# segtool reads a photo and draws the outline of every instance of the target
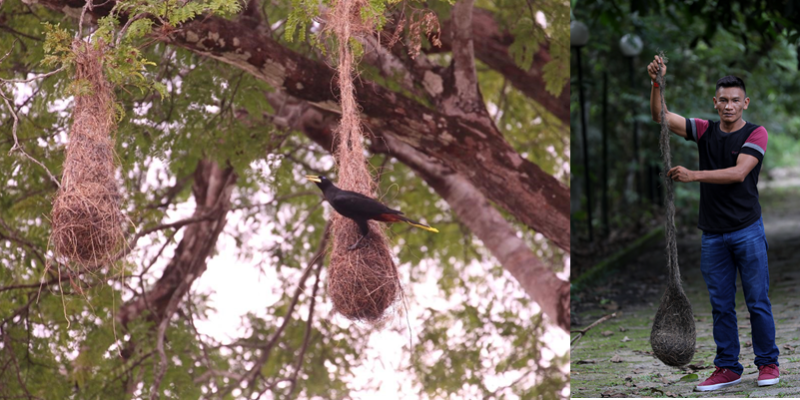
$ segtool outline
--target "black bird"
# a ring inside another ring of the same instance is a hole
[[[390,223],[399,222],[404,222],[412,226],[433,232],[438,233],[438,230],[405,217],[402,212],[390,208],[376,200],[359,193],[340,189],[324,176],[306,175],[307,180],[314,182],[322,191],[325,198],[339,214],[355,221],[360,229],[362,235],[355,244],[347,248],[351,250],[356,249],[361,240],[367,236],[369,232],[368,219]]]

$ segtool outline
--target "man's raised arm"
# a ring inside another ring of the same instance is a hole
[[[651,88],[650,102],[651,114],[653,121],[661,123],[661,112],[660,89],[655,82],[658,72],[659,66],[662,67],[664,76],[666,73],[666,65],[662,63],[660,56],[655,56],[654,60],[647,67],[649,75],[654,83]],[[669,130],[684,138],[687,138],[686,122],[685,118],[669,111],[665,110]]]

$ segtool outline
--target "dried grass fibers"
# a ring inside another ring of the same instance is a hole
[[[668,285],[654,319],[650,340],[654,355],[668,366],[680,366],[688,364],[692,359],[695,351],[696,333],[694,318],[691,305],[681,286],[680,271],[678,263],[677,243],[674,216],[675,212],[673,182],[665,173],[672,168],[669,137],[670,133],[667,124],[664,96],[665,79],[660,69],[656,80],[660,87],[661,121],[660,144],[664,169],[662,176],[666,194],[665,203],[666,218],[665,227],[667,245],[666,250],[669,273]],[[660,55],[666,64],[663,52]]]
[[[83,42],[75,45],[76,57],[76,81],[89,83],[90,93],[76,95],[72,126],[70,130],[61,184],[53,205],[51,242],[57,256],[70,261],[83,268],[94,269],[107,264],[123,245],[123,216],[120,210],[120,195],[115,173],[113,133],[116,127],[113,108],[114,98],[111,84],[105,79],[102,69],[103,50]]]
[[[682,366],[690,363],[695,351],[696,337],[695,324],[691,306],[680,285],[676,286],[669,282],[667,289],[662,297],[660,305],[655,316],[650,338],[651,345],[654,355],[665,364],[671,366]]]

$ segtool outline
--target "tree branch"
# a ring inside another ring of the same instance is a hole
[[[589,330],[611,318],[615,318],[617,315],[616,313],[612,313],[604,316],[599,319],[587,327],[581,330],[574,330],[570,333],[579,333],[575,337],[571,339],[571,345],[576,344]]]
[[[385,137],[386,151],[410,167],[432,187],[448,203],[459,218],[483,243],[502,265],[516,279],[532,300],[538,303],[544,313],[563,330],[568,331],[570,326],[569,309],[569,282],[559,279],[551,269],[540,260],[517,234],[516,229],[501,215],[463,174],[451,170],[409,146],[391,137]]]
[[[472,17],[472,25],[474,48],[476,58],[494,70],[502,74],[517,89],[527,96],[543,106],[546,110],[556,116],[565,126],[569,126],[570,112],[569,105],[570,83],[566,82],[559,96],[555,96],[546,91],[546,83],[543,77],[543,67],[552,59],[549,52],[550,43],[542,44],[534,57],[533,65],[527,71],[518,67],[509,53],[508,48],[515,40],[513,36],[507,32],[501,31],[491,11],[475,8]],[[442,46],[433,50],[438,51],[451,51],[454,45],[450,32],[453,28],[453,18],[442,23]]]
[[[296,387],[298,375],[302,369],[304,359],[310,340],[312,330],[313,315],[316,301],[316,297],[320,282],[320,274],[322,269],[322,265],[320,262],[316,269],[316,275],[311,297],[308,315],[306,323],[306,328],[304,336],[303,343],[295,364],[294,372],[291,378],[291,385],[288,396],[291,397]]]
[[[163,318],[168,318],[167,309],[170,301],[176,293],[180,299],[184,296],[192,282],[198,278],[206,269],[206,260],[215,247],[216,240],[224,227],[236,178],[232,168],[221,169],[215,162],[201,159],[195,172],[194,195],[197,206],[194,217],[167,225],[182,226],[191,223],[184,233],[183,238],[175,250],[175,254],[166,267],[161,277],[150,291],[144,295],[131,300],[121,307],[118,317],[124,326],[130,321],[138,317],[148,306],[148,301],[155,308],[149,318],[160,323]],[[181,282],[189,280],[189,286],[184,287]]]
[[[459,0],[453,7],[451,22],[454,28],[451,33],[453,44],[452,52],[453,56],[453,79],[455,84],[456,96],[459,101],[458,108],[468,114],[485,112],[484,103],[478,91],[478,81],[475,66],[475,58],[473,42],[472,15],[474,0]]]
[[[247,386],[251,391],[254,390],[254,383],[261,369],[268,359],[272,350],[277,343],[283,332],[288,325],[294,309],[299,301],[299,297],[305,287],[305,283],[314,267],[320,267],[324,259],[327,252],[331,223],[329,220],[324,230],[320,243],[316,252],[308,263],[300,278],[298,285],[282,323],[272,337],[269,342],[261,346],[262,352],[254,363],[251,369],[246,372],[241,379],[229,385],[225,391],[220,395],[221,398],[227,396],[232,390],[243,382],[247,382]]]
[[[19,143],[17,133],[17,129],[19,121],[19,118],[14,107],[6,96],[4,91],[0,90],[0,94],[13,118],[12,131],[12,135],[14,139],[14,144],[9,151],[9,155],[13,153],[16,149],[31,161],[42,167],[46,172],[49,177],[59,188],[61,187],[60,183],[45,165],[27,153]],[[55,71],[50,74],[45,74],[48,76],[61,71]],[[9,80],[8,82],[13,82],[13,80]]]

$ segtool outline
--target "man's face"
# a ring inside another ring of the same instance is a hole
[[[741,119],[743,110],[747,109],[749,104],[749,98],[745,97],[744,91],[738,87],[720,87],[717,91],[714,100],[715,107],[719,114],[721,121],[728,123],[734,123]]]

